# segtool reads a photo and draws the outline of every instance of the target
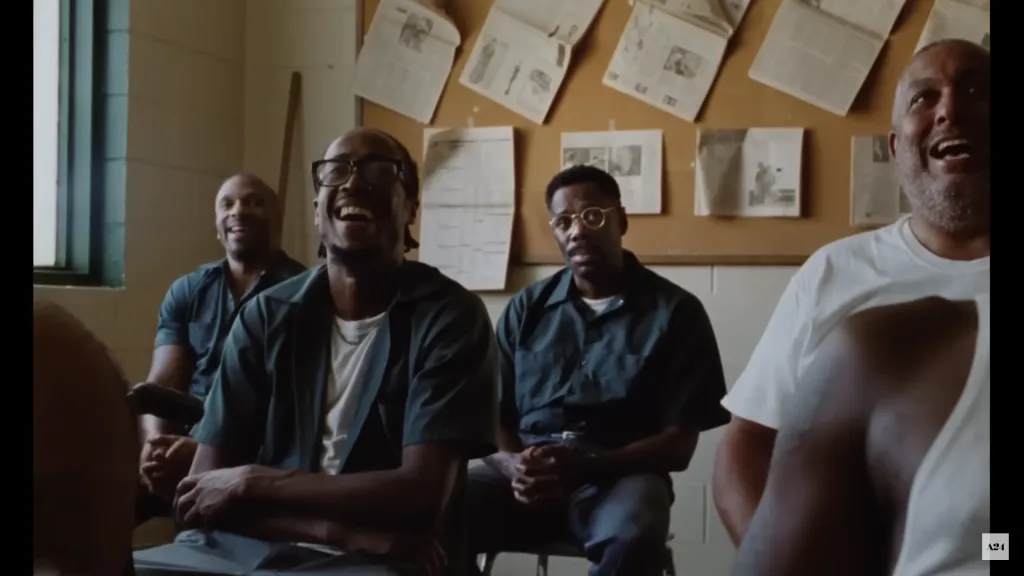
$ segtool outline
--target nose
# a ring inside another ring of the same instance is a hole
[[[935,123],[938,125],[953,124],[955,125],[959,119],[961,102],[963,101],[952,88],[943,91],[942,95],[936,109]]]
[[[587,229],[582,223],[582,219],[577,217],[573,219],[572,223],[567,232],[567,238],[572,244],[583,238],[586,233]]]

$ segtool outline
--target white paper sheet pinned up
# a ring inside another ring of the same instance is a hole
[[[515,207],[514,131],[512,127],[488,127],[455,129],[426,129],[424,135],[424,165],[419,256],[421,261],[434,266],[470,290],[503,290],[506,285]]]

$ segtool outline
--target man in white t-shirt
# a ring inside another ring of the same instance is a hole
[[[974,44],[960,40],[946,40],[923,47],[912,59],[901,78],[896,93],[889,144],[896,163],[900,184],[912,207],[912,214],[885,228],[839,240],[818,250],[792,278],[746,368],[722,403],[733,415],[717,452],[712,492],[719,513],[734,543],[740,543],[763,493],[776,434],[786,409],[800,393],[799,385],[822,340],[842,319],[861,309],[933,296],[966,300],[989,292],[990,186],[989,52]]]

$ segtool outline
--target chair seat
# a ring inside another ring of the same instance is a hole
[[[548,576],[548,559],[553,556],[558,557],[585,558],[585,551],[581,546],[569,541],[556,541],[539,547],[529,547],[521,546],[511,547],[498,551],[492,551],[480,554],[478,558],[478,566],[483,576],[490,576],[496,556],[500,553],[515,553],[533,555],[537,557],[537,576]],[[670,533],[666,540],[663,562],[664,566],[663,571],[666,576],[676,576],[675,566],[670,543],[674,538],[674,534]]]
[[[538,547],[517,547],[517,549],[501,550],[504,552],[526,554],[541,556],[585,557],[585,552],[581,545],[566,541],[558,541]]]

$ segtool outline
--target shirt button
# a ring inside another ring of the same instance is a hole
[[[581,368],[586,366],[586,361],[584,360],[580,362],[580,366]]]

